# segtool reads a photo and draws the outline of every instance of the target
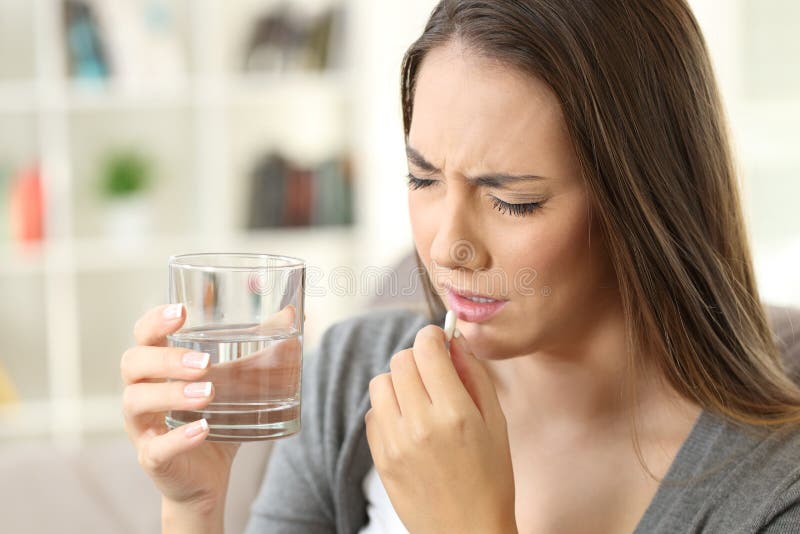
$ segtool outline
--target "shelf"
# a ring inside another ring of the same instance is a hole
[[[112,81],[101,83],[97,83],[74,80],[68,81],[65,98],[66,106],[69,110],[84,111],[125,110],[144,108],[185,107],[191,103],[190,82],[185,79],[177,79],[171,82],[159,83],[150,82],[134,87],[122,87]]]
[[[113,80],[97,81],[73,79],[61,80],[46,88],[49,105],[69,111],[102,111],[191,106],[202,107],[211,103],[222,104],[233,104],[274,97],[275,93],[294,95],[297,91],[346,95],[347,80],[346,74],[336,71],[290,71],[286,72],[245,73],[231,78],[197,77],[184,77],[161,83],[151,81],[135,86],[128,87],[120,85]],[[45,107],[35,80],[1,80],[0,85],[0,113],[30,112]]]
[[[329,255],[340,258],[349,256],[356,234],[355,227],[349,226],[324,226],[253,230],[218,236],[174,235],[141,236],[126,240],[117,240],[106,237],[43,241],[38,243],[24,244],[7,243],[0,245],[0,255],[5,259],[0,266],[0,276],[6,276],[48,272],[90,272],[121,271],[166,267],[168,257],[173,254],[205,251],[278,253],[292,255]]]

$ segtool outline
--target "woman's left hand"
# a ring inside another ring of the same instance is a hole
[[[449,354],[443,329],[429,324],[418,332],[413,348],[400,351],[390,359],[390,372],[375,376],[368,384],[372,408],[365,415],[367,437],[376,469],[398,516],[411,534],[435,534],[447,532],[493,534],[516,534],[514,481],[506,422],[493,383],[488,374],[470,350],[463,336],[452,338]]]

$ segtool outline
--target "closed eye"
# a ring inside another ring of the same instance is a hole
[[[493,207],[502,213],[507,213],[518,217],[522,217],[530,215],[535,211],[541,208],[543,202],[535,202],[514,204],[503,201],[493,196],[489,195]],[[408,181],[408,185],[412,190],[416,190],[427,187],[433,184],[437,180],[421,179],[409,173],[407,176]]]
[[[514,204],[505,202],[492,196],[489,196],[495,208],[502,213],[510,213],[515,216],[526,216],[541,208],[542,202],[537,202]]]
[[[432,184],[435,180],[421,179],[416,177],[409,173],[407,174],[408,182],[409,187],[413,190],[415,190],[426,187]]]

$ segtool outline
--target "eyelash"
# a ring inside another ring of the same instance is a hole
[[[490,196],[494,208],[503,213],[510,213],[514,216],[521,217],[527,216],[541,208],[542,202],[536,202],[516,204],[508,203],[494,197]],[[415,190],[427,187],[433,184],[435,180],[419,179],[411,174],[407,174],[408,184],[411,189]]]

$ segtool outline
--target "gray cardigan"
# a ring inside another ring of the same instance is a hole
[[[260,493],[253,504],[246,534],[307,534],[356,533],[367,521],[366,504],[360,483],[373,465],[365,433],[364,416],[370,405],[367,383],[374,375],[389,371],[389,358],[400,350],[412,346],[417,331],[430,322],[424,315],[404,310],[382,310],[342,321],[326,330],[316,352],[303,359],[301,432],[275,443]],[[691,532],[730,533],[800,533],[800,429],[766,435],[731,424],[703,410],[633,534]]]

